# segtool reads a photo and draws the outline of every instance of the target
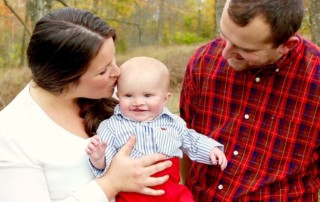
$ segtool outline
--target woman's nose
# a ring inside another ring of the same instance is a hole
[[[112,73],[111,71],[110,77],[119,77],[120,75],[120,68],[116,65],[114,65],[113,68]]]

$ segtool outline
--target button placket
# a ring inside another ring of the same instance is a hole
[[[245,114],[244,117],[247,121],[248,120],[250,116],[248,115],[250,114]]]

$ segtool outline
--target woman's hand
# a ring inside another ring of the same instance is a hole
[[[149,187],[154,186],[162,184],[168,180],[169,176],[167,175],[160,177],[150,177],[150,176],[167,168],[172,165],[172,161],[164,161],[159,163],[153,164],[156,162],[165,159],[165,156],[160,154],[149,155],[138,159],[131,159],[129,155],[133,148],[135,143],[135,138],[133,135],[129,140],[114,157],[108,170],[106,174],[102,177],[96,179],[97,182],[101,187],[106,194],[109,200],[113,198],[120,192],[135,192],[148,195],[160,195],[164,194],[164,190],[155,190]]]

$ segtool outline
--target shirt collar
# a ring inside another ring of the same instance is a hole
[[[264,66],[260,68],[250,70],[251,73],[254,74],[272,75],[279,71],[279,70],[290,67],[291,62],[297,57],[298,57],[299,51],[300,53],[303,49],[303,41],[300,35],[297,34],[294,36],[298,37],[299,41],[287,54],[283,56],[272,64],[269,64]]]
[[[289,52],[274,63],[277,66],[275,67],[281,68],[286,66],[292,62],[290,61],[293,61],[303,49],[303,41],[300,35],[297,34],[294,36],[298,37],[299,41]]]

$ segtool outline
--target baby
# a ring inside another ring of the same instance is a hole
[[[170,80],[170,75],[169,71],[165,65],[156,59],[148,57],[135,57],[128,60],[120,67],[121,73],[117,85],[119,102],[115,109],[114,114],[111,118],[103,121],[99,126],[96,136],[92,137],[86,149],[94,175],[99,177],[105,173],[109,166],[113,157],[118,151],[128,140],[130,136],[135,135],[137,140],[133,150],[130,156],[133,158],[138,158],[145,155],[157,153],[161,153],[167,156],[172,161],[173,165],[166,170],[157,174],[157,176],[162,176],[168,174],[170,177],[166,183],[157,187],[165,190],[165,194],[161,196],[149,196],[136,193],[121,193],[117,196],[116,201],[181,201],[185,202],[194,201],[191,192],[184,186],[179,184],[180,180],[179,158],[182,158],[183,153],[187,154],[191,160],[211,165],[220,166],[223,171],[227,165],[227,160],[223,150],[223,145],[216,141],[206,136],[186,127],[186,123],[178,116],[173,114],[166,108],[166,104],[172,94],[169,92]]]

